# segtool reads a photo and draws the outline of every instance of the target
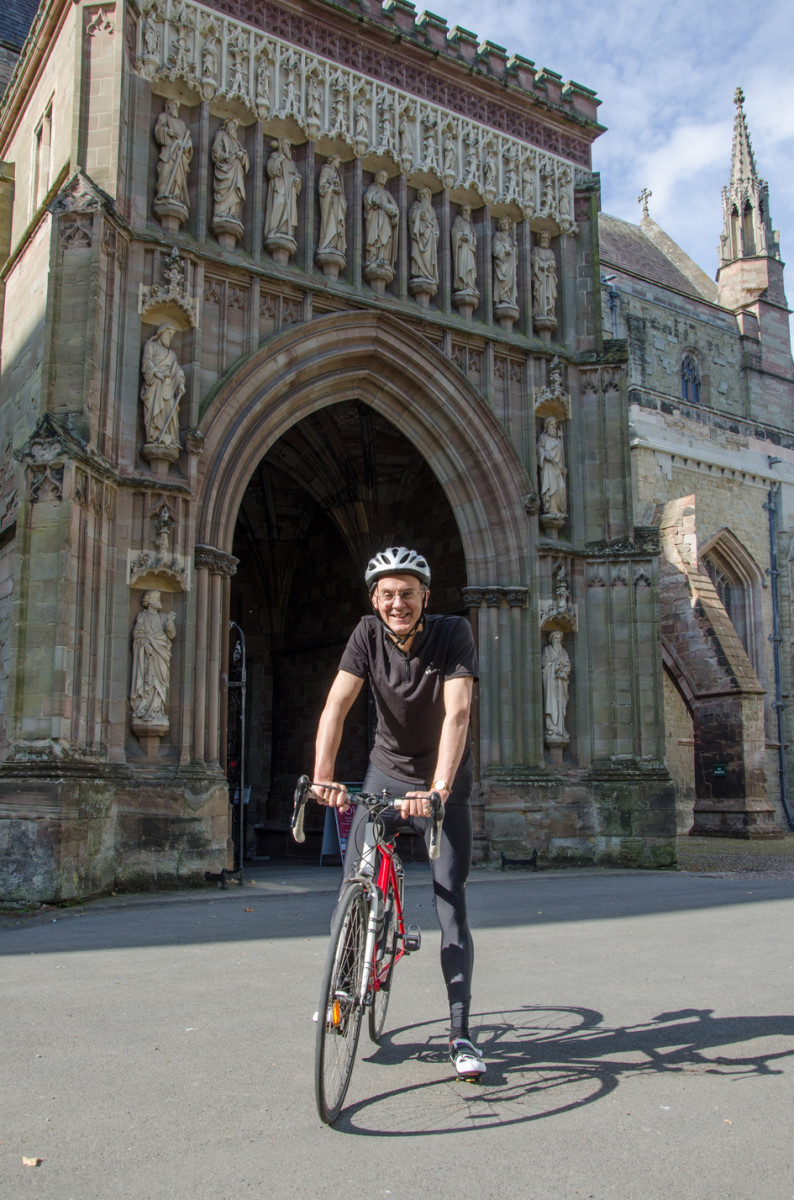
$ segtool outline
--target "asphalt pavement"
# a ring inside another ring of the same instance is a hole
[[[467,1200],[794,1200],[794,873],[703,868],[696,872],[585,871],[474,873],[467,892],[477,948],[472,1026],[490,1062],[487,1083],[475,1086],[455,1082],[446,1055],[445,999],[426,867],[407,868],[409,916],[424,927],[423,949],[399,965],[383,1043],[374,1047],[364,1029],[345,1111],[333,1128],[320,1124],[313,1099],[314,1023],[337,870],[290,862],[251,867],[244,885],[151,896],[117,896],[83,905],[0,917],[0,1197],[4,1200],[212,1200],[251,1196],[322,1200],[330,1197]]]

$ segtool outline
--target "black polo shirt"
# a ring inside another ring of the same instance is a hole
[[[465,677],[478,678],[477,658],[470,623],[459,616],[428,615],[421,630],[416,635],[407,655],[390,639],[377,617],[364,616],[352,633],[338,668],[370,682],[378,716],[375,740],[370,758],[375,766],[397,779],[423,790],[432,784],[444,714],[443,686],[446,680]],[[458,772],[471,765],[471,748],[468,740]]]

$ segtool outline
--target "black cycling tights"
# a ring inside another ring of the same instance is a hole
[[[472,845],[472,824],[470,802],[470,784],[464,780],[464,789],[455,787],[447,802],[442,831],[439,857],[430,863],[433,877],[434,905],[441,932],[441,964],[450,1006],[452,1033],[467,1036],[474,950],[466,912],[465,887],[471,865]],[[393,796],[403,796],[406,790],[418,790],[387,776],[370,764],[363,785],[364,792],[378,794],[386,787]],[[355,813],[345,856],[345,878],[361,853],[362,835],[358,830],[367,813],[360,807]],[[429,838],[429,819],[411,818],[405,823]]]

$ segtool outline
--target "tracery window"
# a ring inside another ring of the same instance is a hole
[[[706,540],[701,547],[700,555],[704,566],[755,670],[763,681],[765,674],[765,636],[763,624],[761,591],[763,584],[762,573],[749,552],[739,541],[731,531],[725,528]]]
[[[701,381],[699,367],[693,355],[687,355],[682,359],[681,370],[681,395],[684,400],[690,403],[696,404],[700,402],[701,388]]]
[[[744,582],[737,580],[733,574],[726,571],[717,559],[707,556],[705,560],[706,569],[714,585],[718,595],[742,643],[749,654],[751,649],[747,619],[746,586]]]

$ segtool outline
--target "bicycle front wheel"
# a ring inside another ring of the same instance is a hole
[[[392,984],[394,962],[397,951],[399,934],[394,889],[390,883],[385,901],[385,909],[386,913],[382,935],[378,941],[376,951],[377,955],[373,995],[368,1017],[369,1038],[377,1045],[383,1032]],[[400,879],[401,897],[402,901],[402,880]]]
[[[315,1065],[315,1089],[318,1112],[323,1123],[332,1123],[339,1114],[350,1082],[363,1014],[360,995],[362,978],[364,972],[369,903],[365,890],[359,883],[352,883],[343,893],[334,916],[318,1011]]]

